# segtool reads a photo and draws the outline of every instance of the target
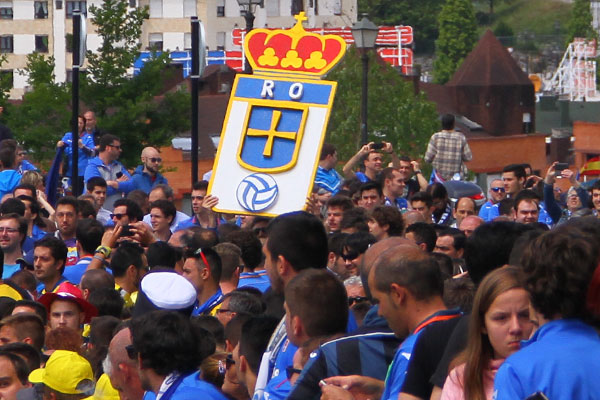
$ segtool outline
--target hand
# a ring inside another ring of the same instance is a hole
[[[101,241],[101,245],[106,246],[112,249],[115,247],[116,243],[120,236],[122,230],[122,226],[121,225],[117,225],[112,231],[106,231],[103,236]]]
[[[383,149],[381,150],[385,153],[390,154],[394,152],[394,150],[392,144],[389,142],[382,142],[384,145]]]
[[[421,169],[420,166],[419,162],[417,161],[411,161],[410,163],[414,171],[419,171]]]
[[[370,377],[355,375],[349,376],[340,376],[328,378],[324,380],[327,385],[321,388],[324,393],[326,388],[331,385],[339,387],[349,392],[353,397],[338,397],[342,399],[371,400],[379,399],[384,389],[384,382]],[[343,393],[335,390],[335,394],[341,394]],[[337,397],[331,397],[332,400],[339,398]]]
[[[47,198],[46,197],[45,192],[42,191],[38,189],[37,191],[36,189],[36,195],[38,202],[47,202]]]
[[[219,201],[218,197],[214,196],[213,194],[205,196],[205,197],[202,203],[202,207],[208,209],[206,210],[212,211],[212,208],[217,206]]]
[[[340,387],[332,385],[326,385],[321,387],[322,394],[320,400],[356,400],[354,396],[348,391]]]
[[[118,186],[119,182],[117,181],[113,181],[111,180],[106,182],[108,186],[112,187],[114,189],[118,189]]]
[[[555,161],[555,162],[551,164],[547,171],[544,181],[546,184],[551,185],[554,183],[555,179],[555,168],[558,163],[558,161]]]
[[[78,141],[78,146],[81,150],[84,146],[83,141],[80,139]]]
[[[62,148],[64,145],[65,147],[65,145],[64,141],[60,140],[57,143],[57,148]]]
[[[305,208],[306,212],[310,213],[316,216],[320,217],[320,210],[319,203],[316,198],[316,194],[312,194],[311,196],[306,198]]]
[[[578,183],[576,179],[576,175],[573,170],[568,169],[564,169],[561,173],[562,177],[568,179],[571,183],[572,186],[578,185]]]
[[[370,142],[367,144],[362,146],[360,150],[359,149],[359,154],[361,155],[365,155],[370,153],[371,151],[371,145],[375,143],[374,142]]]
[[[133,234],[131,238],[146,247],[151,243],[156,242],[156,238],[151,228],[147,224],[141,221],[134,223],[130,224],[130,230]]]
[[[127,175],[123,174],[121,177],[117,178],[117,182],[124,182],[130,179],[129,178]]]

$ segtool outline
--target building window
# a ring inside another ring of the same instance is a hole
[[[162,14],[163,4],[162,0],[150,0],[150,18],[162,18]]]
[[[184,50],[191,50],[192,48],[192,37],[190,32],[186,32],[188,33],[184,33]]]
[[[304,5],[302,0],[292,0],[291,3],[291,15],[296,15],[303,11],[305,11],[304,9]]]
[[[217,10],[217,17],[225,17],[225,0],[217,0],[216,4]]]
[[[34,14],[36,19],[47,19],[48,17],[48,2],[46,1],[35,1],[34,4]]]
[[[10,88],[13,88],[14,86],[14,71],[12,70],[0,70],[0,81],[8,81],[10,84]]]
[[[221,50],[221,51],[225,50],[226,34],[225,32],[217,32],[216,41],[217,39],[217,50]]]
[[[78,9],[83,15],[87,15],[87,6],[86,1],[67,1],[66,4],[66,17],[71,19],[73,15],[73,11]]]
[[[13,36],[11,35],[8,35],[4,36],[0,36],[0,53],[13,53]]]
[[[13,19],[13,8],[12,1],[0,1],[0,19]]]
[[[47,53],[48,51],[48,35],[36,35],[35,38],[35,51],[41,53]]]
[[[70,53],[72,53],[73,47],[73,34],[69,33],[68,32],[65,36],[65,41],[66,51]]]
[[[137,0],[129,0],[129,7],[134,8],[138,7],[137,6]]]
[[[163,49],[163,37],[162,33],[150,33],[149,36],[149,48],[156,51],[162,51]]]
[[[184,0],[183,5],[184,13],[184,17],[189,17],[198,15],[197,14],[197,1],[195,0]]]

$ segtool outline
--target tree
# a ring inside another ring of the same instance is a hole
[[[28,74],[28,82],[32,89],[25,93],[21,105],[11,108],[7,123],[23,143],[24,147],[32,150],[31,156],[35,161],[48,163],[54,156],[56,143],[69,128],[69,122],[71,117],[70,102],[71,96],[69,86],[65,84],[58,84],[54,82],[54,57],[46,57],[38,53],[32,53],[27,56],[26,68],[18,73]]]
[[[477,27],[475,19],[474,10],[470,0],[447,0],[439,15],[438,21],[439,31],[439,36],[436,42],[436,58],[434,62],[434,78],[436,83],[443,84],[449,81],[464,59],[473,48],[477,40]]]
[[[419,157],[423,155],[430,136],[440,128],[435,107],[431,102],[427,101],[422,93],[415,95],[412,84],[404,80],[394,68],[386,64],[380,65],[371,54],[369,66],[369,140],[378,142],[383,140],[391,142],[399,153]],[[341,64],[329,74],[328,79],[339,82],[332,112],[329,123],[328,136],[326,140],[336,145],[340,159],[349,159],[360,147],[360,115],[362,66],[360,56],[354,47],[350,48]]]
[[[591,39],[598,39],[598,33],[593,29],[592,22],[593,17],[592,17],[589,0],[574,0],[571,16],[567,26],[567,33],[566,46],[576,37]]]
[[[123,146],[127,151],[123,152],[122,159],[125,165],[132,166],[138,163],[142,147],[149,145],[159,146],[168,144],[173,135],[186,129],[189,119],[189,94],[179,91],[163,95],[164,82],[171,77],[168,68],[170,61],[168,53],[154,54],[138,75],[132,78],[127,75],[127,71],[139,55],[141,28],[143,20],[149,17],[147,7],[130,10],[128,0],[105,0],[100,7],[92,6],[90,12],[98,33],[102,40],[102,44],[96,53],[87,52],[88,64],[88,73],[82,85],[82,97],[86,105],[97,113],[99,127],[120,137]]]
[[[9,92],[12,87],[12,83],[11,76],[8,74],[0,73],[0,106],[5,106],[7,100],[9,95]],[[4,54],[0,54],[0,69],[3,64],[7,62],[7,56]]]
[[[369,18],[379,25],[409,25],[414,28],[415,42],[415,50],[418,52],[432,52],[434,48],[434,42],[438,35],[437,18],[444,0],[405,0],[401,1],[395,0],[358,0],[359,12],[368,14]]]

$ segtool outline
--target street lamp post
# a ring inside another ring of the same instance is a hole
[[[362,70],[362,85],[361,108],[361,141],[363,145],[368,143],[368,127],[367,122],[368,114],[367,110],[368,96],[368,64],[369,60],[368,55],[368,51],[374,48],[378,32],[378,27],[364,16],[360,21],[354,24],[351,29],[356,48],[361,52]]]
[[[240,12],[244,17],[246,24],[246,35],[253,29],[255,17],[254,12],[257,6],[264,7],[264,0],[237,0],[240,8]],[[247,58],[246,56],[245,61],[244,73],[251,74],[252,70]]]

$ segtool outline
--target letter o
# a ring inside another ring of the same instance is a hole
[[[290,86],[289,93],[290,98],[294,100],[298,100],[302,97],[303,93],[303,87],[302,83],[295,83]]]

